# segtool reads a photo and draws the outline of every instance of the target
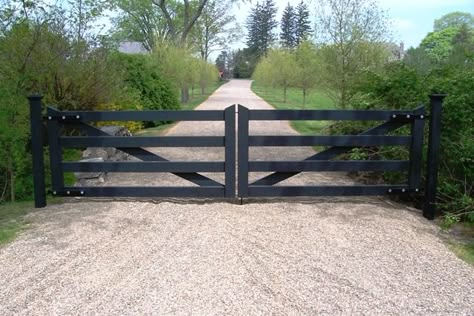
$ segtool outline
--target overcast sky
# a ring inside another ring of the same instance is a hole
[[[468,12],[474,14],[474,0],[379,0],[380,6],[387,11],[393,25],[393,42],[404,42],[407,49],[411,46],[416,47],[428,32],[432,31],[434,20],[448,13],[455,11],[459,11]],[[249,13],[250,9],[257,1],[253,0],[251,4],[242,4],[234,9],[235,14],[245,33],[245,20]],[[279,22],[284,8],[288,3],[296,6],[301,0],[274,0],[279,9],[277,18]],[[311,11],[312,19],[314,20],[316,8],[317,0],[305,0]],[[245,35],[240,43],[236,43],[233,47],[245,47]]]

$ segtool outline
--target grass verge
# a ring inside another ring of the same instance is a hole
[[[184,110],[193,110],[199,105],[202,103],[219,88],[219,87],[228,82],[229,81],[223,80],[222,81],[218,81],[214,83],[210,86],[206,88],[205,94],[201,94],[201,92],[200,88],[194,90],[194,95],[190,90],[190,100],[186,103],[181,103],[181,109]]]
[[[253,81],[251,89],[255,93],[276,109],[334,109],[336,105],[334,101],[321,91],[312,91],[307,97],[305,106],[303,108],[303,97],[301,89],[293,88],[289,88],[287,91],[287,103],[283,102],[283,88],[278,88],[264,87],[260,85],[255,81]],[[315,134],[319,133],[330,124],[326,121],[292,121],[291,126],[301,134]]]
[[[33,207],[33,201],[25,201],[23,202],[16,202],[0,204],[0,246],[14,239],[17,234],[23,230],[27,226],[27,221],[25,220],[25,216]]]

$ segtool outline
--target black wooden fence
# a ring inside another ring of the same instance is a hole
[[[423,215],[432,220],[435,216],[438,157],[440,142],[441,112],[444,95],[431,95],[429,118],[423,105],[411,111],[359,110],[250,110],[239,104],[238,114],[238,197],[313,196],[340,196],[421,194],[423,190],[425,201]],[[61,111],[48,106],[46,118],[42,117],[41,97],[33,95],[30,99],[33,158],[36,208],[46,206],[43,156],[42,121],[46,119],[52,178],[52,191],[55,196],[105,196],[158,197],[215,197],[236,198],[235,186],[236,156],[235,105],[224,110],[200,111],[125,111],[113,112]],[[111,136],[87,123],[98,121],[148,121],[152,120],[171,121],[225,121],[225,136],[167,136],[145,137],[119,137]],[[269,121],[273,120],[327,120],[382,121],[385,122],[358,135],[322,136],[311,136],[249,135],[249,121]],[[64,172],[88,172],[170,172],[199,186],[190,187],[64,187]],[[302,172],[315,172],[320,171],[404,171],[409,174],[405,185],[374,185],[274,186],[278,183]],[[141,147],[225,147],[225,161],[195,162],[172,162]],[[134,162],[62,162],[62,148],[76,148],[95,147],[115,147],[143,161]],[[318,146],[331,146],[301,161],[249,161],[249,147],[286,146]],[[368,146],[408,146],[410,154],[408,160],[376,161],[357,161],[335,160],[333,159],[356,148]],[[425,188],[421,185],[424,125],[428,117],[430,122]],[[197,172],[225,172],[225,183],[219,183]],[[72,126],[88,136],[60,136],[64,126]],[[408,124],[412,127],[410,135],[386,135]],[[249,183],[249,172],[273,172],[259,180]]]

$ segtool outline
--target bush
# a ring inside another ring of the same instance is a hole
[[[356,88],[355,96],[351,103],[352,108],[361,109],[412,109],[421,102],[428,104],[428,93],[448,93],[443,108],[438,192],[440,209],[446,213],[461,217],[470,221],[474,221],[474,83],[474,70],[447,67],[434,70],[427,76],[418,75],[415,70],[401,63],[393,63],[386,66],[383,73],[366,72],[361,78]],[[356,156],[360,159],[408,159],[408,151],[403,147],[388,147],[380,147],[368,148],[351,153],[348,157]],[[330,127],[331,134],[356,134],[368,129],[370,125],[364,122],[339,122]],[[400,174],[384,173],[383,177],[386,182],[399,182],[402,178]],[[409,126],[396,132],[402,134],[409,134]],[[425,141],[425,151],[427,145]]]
[[[141,109],[150,110],[166,110],[179,109],[180,105],[178,101],[178,97],[176,91],[172,87],[169,81],[165,80],[153,64],[149,56],[143,55],[132,55],[116,53],[115,58],[117,65],[117,69],[122,69],[125,82],[130,89],[130,94],[137,93]],[[163,122],[147,122],[146,125],[150,127],[159,125]]]

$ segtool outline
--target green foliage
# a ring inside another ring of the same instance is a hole
[[[470,221],[474,220],[474,110],[474,83],[472,79],[474,75],[474,70],[468,68],[461,70],[457,67],[447,67],[434,69],[426,76],[419,75],[416,70],[405,64],[399,62],[388,64],[381,73],[368,71],[363,74],[355,88],[355,95],[351,102],[351,107],[358,109],[412,109],[421,102],[428,103],[428,93],[448,92],[443,109],[440,158],[438,190],[439,196],[440,209],[450,215],[446,219],[451,222],[454,217]],[[364,151],[369,158],[386,159],[408,159],[407,149],[400,147],[388,148],[369,148]],[[331,133],[336,134],[353,134],[358,133],[370,127],[367,123],[340,122],[331,126]],[[385,173],[383,178],[387,181],[400,181],[403,177]],[[402,134],[408,134],[410,130],[406,128],[396,132]],[[355,156],[366,159],[359,150]]]
[[[309,12],[308,5],[302,0],[301,0],[299,4],[297,5],[296,10],[296,18],[295,33],[296,45],[298,45],[304,41],[308,40],[312,33],[312,29],[310,25]]]
[[[290,86],[294,86],[296,79],[298,67],[294,55],[289,51],[281,49],[274,49],[269,51],[267,57],[263,57],[260,62],[262,66],[257,65],[254,75],[255,77],[260,79],[262,83],[267,84],[271,83],[272,86],[280,87],[283,88],[283,102],[286,102],[287,98],[287,90]]]
[[[311,90],[315,88],[321,81],[321,69],[320,60],[318,55],[317,50],[314,44],[308,41],[304,41],[299,44],[295,52],[295,56],[297,65],[298,65],[297,72],[295,79],[295,85],[300,88],[301,88],[303,96],[303,108],[306,104],[306,99]]]
[[[447,14],[438,19],[434,20],[434,31],[436,32],[444,30],[453,27],[457,28],[463,26],[461,25],[465,25],[470,28],[474,28],[474,17],[472,14],[465,12],[453,12],[448,14]]]
[[[179,104],[177,94],[170,84],[159,72],[152,59],[147,55],[131,55],[116,53],[115,56],[117,63],[118,69],[123,69],[125,81],[130,88],[139,94],[141,108],[150,110],[173,109],[179,109]]]
[[[261,3],[257,2],[256,6],[252,9],[251,13],[247,19],[247,23],[246,23],[248,31],[247,38],[247,45],[250,51],[255,54],[258,58],[267,54],[267,52],[272,46],[276,39],[274,31],[278,24],[275,18],[276,17],[277,9],[273,0],[266,0]]]
[[[444,60],[452,53],[453,49],[453,40],[460,29],[457,27],[449,27],[440,31],[432,32],[427,35],[421,42],[420,47],[424,49],[429,57],[433,62],[440,62]]]
[[[296,16],[294,8],[289,2],[283,12],[283,13],[280,25],[281,29],[280,36],[280,42],[283,47],[289,49],[295,48],[297,44],[296,41]]]

